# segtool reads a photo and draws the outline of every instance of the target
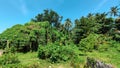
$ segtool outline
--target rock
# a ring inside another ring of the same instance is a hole
[[[112,65],[108,64],[106,64],[98,60],[96,60],[92,58],[87,57],[87,61],[84,67],[85,68],[114,68]]]

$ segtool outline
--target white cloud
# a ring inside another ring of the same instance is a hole
[[[97,11],[101,9],[109,0],[101,0],[101,1],[95,9],[94,11]]]

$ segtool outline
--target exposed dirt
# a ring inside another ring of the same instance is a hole
[[[3,50],[0,50],[0,56],[2,56],[3,52]]]
[[[59,66],[58,68],[65,68],[63,66]]]

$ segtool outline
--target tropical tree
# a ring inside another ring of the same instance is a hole
[[[114,6],[110,8],[110,12],[107,12],[111,14],[109,15],[116,17],[114,16],[119,16],[120,15],[119,12],[120,14],[118,6]]]
[[[107,14],[108,13],[103,12],[105,13],[96,13],[95,16],[96,22],[101,24],[105,22]]]
[[[96,33],[100,33],[105,34],[109,32],[112,28],[113,27],[112,22],[113,24],[113,18],[109,17],[111,18],[107,18],[107,16],[108,14],[104,12],[105,13],[96,13],[95,15],[96,23],[99,23],[101,27],[100,28],[98,32]]]
[[[77,19],[74,21],[75,25],[75,26],[72,30],[73,35],[72,33],[73,37],[73,40],[75,44],[78,44],[80,40],[82,35],[83,35],[83,31],[79,28],[81,28],[79,19]]]
[[[117,29],[120,30],[120,17],[115,20],[116,26]]]
[[[90,13],[86,16],[89,18],[95,17],[94,16],[94,14]]]
[[[70,19],[68,19],[70,18],[66,19],[64,25],[68,35],[69,32],[71,27],[72,27],[72,23]]]
[[[61,21],[62,21],[62,16],[59,16],[58,13],[54,12],[56,11],[50,10],[44,10],[44,12],[45,13],[39,14],[33,19],[32,20],[32,21],[37,22],[41,22],[48,21],[52,27],[53,26],[58,27],[59,26]]]
[[[118,6],[114,6],[110,8],[110,12],[108,13],[112,16],[110,17],[114,16],[113,20],[111,33],[115,33],[116,29],[118,32],[118,27],[119,29],[118,24],[119,26],[118,19],[120,18],[115,19],[115,18],[120,16],[120,10],[119,12],[120,8]]]

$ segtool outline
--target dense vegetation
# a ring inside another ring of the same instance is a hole
[[[19,63],[21,62],[18,56],[17,55],[16,57],[17,53],[38,52],[38,56],[36,56],[40,59],[46,60],[51,63],[69,62],[70,60],[72,66],[76,68],[76,67],[80,68],[79,67],[80,62],[83,66],[84,65],[85,57],[88,56],[93,57],[96,51],[98,53],[97,55],[101,54],[104,55],[105,59],[102,59],[102,61],[109,63],[110,63],[110,62],[105,60],[108,57],[111,59],[111,63],[114,65],[118,67],[120,67],[119,62],[114,59],[112,60],[111,52],[116,54],[117,55],[112,55],[117,58],[115,59],[120,59],[117,57],[120,57],[118,54],[120,53],[120,24],[119,11],[118,6],[116,6],[111,8],[110,12],[98,13],[93,13],[95,14],[90,13],[86,16],[82,16],[80,19],[76,19],[73,23],[68,17],[62,24],[63,21],[62,20],[63,17],[56,13],[55,11],[51,10],[44,10],[44,13],[39,14],[29,22],[23,25],[19,24],[12,26],[14,27],[9,28],[2,33],[0,35],[0,49],[1,49],[5,50],[5,54],[1,57],[0,61],[0,65],[7,66],[11,66],[9,65],[16,66],[18,64],[22,66],[23,65]],[[36,63],[36,64],[30,66],[35,66],[39,68],[39,64]],[[93,58],[96,58],[101,59],[99,58],[101,57],[97,56]],[[109,53],[111,54],[106,55],[108,53]],[[93,56],[90,55],[94,54],[93,55]],[[34,68],[36,67],[31,67]]]

